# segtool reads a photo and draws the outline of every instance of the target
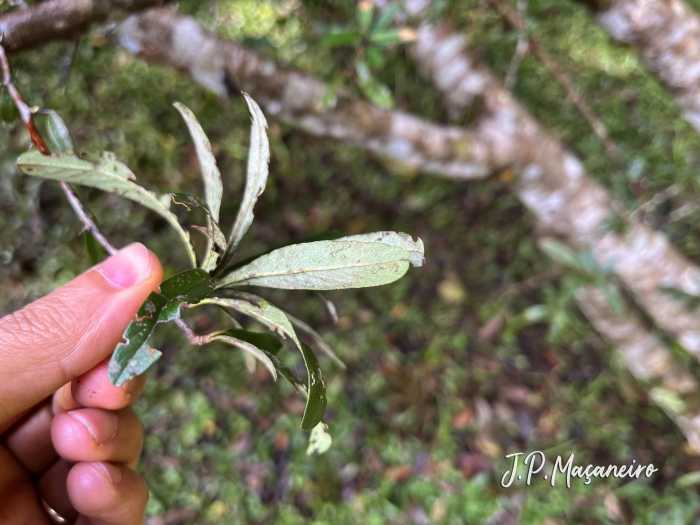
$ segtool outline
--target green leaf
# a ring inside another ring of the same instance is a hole
[[[262,350],[261,350],[254,345],[250,343],[227,334],[225,330],[220,333],[213,334],[211,341],[218,340],[237,347],[251,354],[264,364],[276,381],[277,378],[277,373],[276,368],[269,356]]]
[[[396,28],[390,28],[392,29],[378,30],[373,32],[370,36],[370,41],[373,43],[383,45],[390,45],[398,43],[402,41],[402,29]]]
[[[409,261],[413,266],[418,267],[422,266],[425,262],[423,241],[419,238],[415,242],[409,234],[390,231],[377,232],[344,237],[336,240],[349,241],[355,241],[373,243],[381,243],[404,248],[409,252]]]
[[[361,0],[358,2],[357,13],[357,18],[359,25],[360,29],[362,33],[366,33],[370,26],[374,16],[374,11],[375,9],[373,0]]]
[[[161,353],[147,346],[147,341],[158,321],[161,311],[166,304],[166,298],[156,292],[152,292],[141,306],[136,315],[136,320],[130,322],[123,335],[125,342],[118,344],[114,352],[108,367],[108,374],[111,381],[115,386],[120,386],[126,381],[143,372],[160,357]]]
[[[227,265],[233,253],[248,230],[254,218],[253,209],[258,198],[264,191],[268,175],[268,165],[270,156],[268,139],[266,134],[267,122],[259,106],[248,94],[244,93],[245,99],[252,116],[251,136],[247,167],[246,186],[242,202],[232,229],[227,250],[222,260],[221,266]]]
[[[180,317],[180,308],[182,303],[196,304],[206,297],[214,288],[215,282],[204,269],[191,269],[175,275],[162,282],[160,286],[161,295],[167,300],[167,304],[162,308],[159,318],[159,322],[167,322]]]
[[[389,6],[382,10],[373,27],[373,33],[379,31],[387,29],[392,22],[399,11],[403,11],[402,6],[397,2],[393,2]]]
[[[322,418],[326,404],[326,393],[318,361],[310,348],[300,342],[290,321],[285,313],[280,309],[274,306],[257,296],[243,292],[237,292],[237,298],[210,298],[202,300],[202,304],[212,304],[232,308],[261,322],[282,339],[289,338],[301,353],[304,360],[308,376],[308,395],[306,408],[302,420],[302,428],[311,428]]]
[[[376,80],[372,75],[367,64],[362,61],[357,61],[355,67],[357,75],[357,83],[364,94],[372,103],[383,109],[392,109],[394,105],[393,95],[387,86]]]
[[[318,241],[280,248],[260,257],[249,264],[239,268],[224,277],[218,282],[217,287],[235,285],[254,285],[274,288],[322,290],[370,287],[390,283],[400,278],[408,270],[410,255],[405,248],[379,243],[372,243],[356,241]]]
[[[348,46],[355,46],[361,41],[361,35],[355,30],[349,30],[337,28],[334,28],[322,38],[321,45],[324,47],[330,48]]]
[[[45,140],[50,151],[54,154],[72,153],[74,150],[74,143],[68,127],[60,116],[54,110],[42,110],[41,112],[34,115],[34,120],[41,135]]]
[[[287,316],[293,325],[312,338],[316,346],[338,364],[342,369],[346,369],[346,365],[329,346],[318,332],[316,332],[313,328],[303,321],[287,313]]]
[[[544,238],[539,243],[540,248],[551,258],[556,262],[564,266],[576,269],[585,270],[582,266],[575,252],[564,244],[556,240],[549,238]]]
[[[316,426],[322,419],[325,413],[327,402],[327,398],[325,386],[318,361],[314,353],[308,345],[301,343],[302,350],[308,374],[308,397],[301,425],[301,429],[310,429]]]
[[[175,215],[166,208],[153,193],[148,191],[129,180],[135,178],[131,172],[124,164],[117,161],[113,153],[103,152],[96,156],[87,156],[83,159],[68,154],[57,157],[47,157],[35,150],[22,154],[19,158],[17,163],[19,167],[25,174],[54,180],[65,181],[72,184],[80,184],[115,193],[123,197],[133,200],[154,211],[167,220],[176,230],[184,244],[192,264],[196,267],[196,256],[190,242],[189,234],[181,227]]]
[[[89,262],[92,267],[104,260],[106,253],[103,248],[92,233],[88,230],[86,230],[82,233]]]
[[[311,455],[315,453],[320,455],[323,454],[329,450],[332,444],[332,437],[327,433],[328,427],[325,423],[319,422],[312,430],[309,439],[309,444],[306,453],[307,455]]]
[[[179,111],[186,123],[195,145],[196,152],[198,157],[205,189],[205,197],[213,220],[218,222],[223,191],[221,176],[213,154],[210,142],[198,121],[192,111],[188,107],[176,101],[173,105]]]

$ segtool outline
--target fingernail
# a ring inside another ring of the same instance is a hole
[[[78,411],[66,412],[70,417],[84,425],[87,430],[91,435],[97,444],[100,445],[111,439],[116,435],[118,427],[118,417],[112,412],[106,410],[107,417],[103,419],[103,414],[95,414],[96,418],[100,418],[100,424],[96,424],[92,417],[91,409],[82,409]]]
[[[113,486],[115,486],[121,481],[122,477],[122,472],[120,468],[116,466],[106,462],[96,462],[92,464],[100,473],[105,475]]]
[[[150,269],[150,257],[148,251],[145,246],[139,243],[134,243],[124,248],[114,255],[99,265],[95,270],[99,273],[111,284],[116,288],[121,289],[127,288],[135,285],[141,282],[148,276]]]

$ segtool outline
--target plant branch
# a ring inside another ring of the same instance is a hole
[[[8,59],[5,51],[4,46],[0,45],[0,67],[2,70],[2,84],[9,92],[19,112],[21,118],[28,130],[32,141],[39,151],[44,155],[50,156],[51,152],[39,132],[34,122],[33,118],[34,110],[26,104],[12,81],[11,72]],[[116,248],[111,244],[101,232],[90,216],[89,212],[84,208],[77,195],[68,183],[61,181],[60,185],[73,209],[83,223],[86,229],[90,231],[109,254],[112,255],[117,252]]]
[[[536,40],[531,36],[524,37],[527,33],[526,23],[522,15],[512,10],[505,0],[488,0],[497,9],[510,25],[517,29],[520,35],[518,47],[520,47],[520,39],[525,38],[528,45],[528,49],[539,59],[565,91],[569,100],[574,104],[603,145],[609,157],[616,162],[620,162],[621,158],[619,150],[613,143],[605,125],[602,121],[591,109],[575,87],[567,74],[561,69],[556,61],[545,51],[541,48]]]
[[[10,53],[38,46],[44,43],[57,40],[74,40],[77,36],[86,32],[92,24],[106,22],[113,11],[137,12],[148,8],[167,3],[170,0],[48,0],[24,9],[18,9],[0,17],[0,32],[3,36],[2,43]]]

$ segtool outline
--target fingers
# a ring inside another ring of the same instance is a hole
[[[135,466],[141,453],[144,437],[144,427],[132,409],[129,407],[115,412],[93,408],[78,409],[55,415],[51,429],[51,434],[54,446],[58,454],[64,459],[71,462],[113,461]]]
[[[97,463],[78,463],[70,471],[67,481],[67,488],[71,503],[80,514],[89,519],[78,522],[86,525],[90,523],[99,523],[103,525],[141,525],[148,497],[148,492],[145,482],[138,474],[128,467],[104,462]]]
[[[108,378],[108,358],[86,373],[73,380],[71,386],[72,398],[79,405],[86,407],[94,407],[115,410],[123,408],[134,402],[142,393],[145,387],[146,379],[145,375],[138,376],[119,387],[115,387]]]
[[[131,245],[56,291],[13,314],[0,319],[0,361],[4,364],[0,373],[0,422],[9,419],[47,397],[62,385],[91,369],[110,354],[122,337],[123,331],[149,293],[157,288],[162,278],[162,268],[156,257],[139,243]]]
[[[128,467],[105,462],[92,462],[78,463],[72,466],[63,460],[59,460],[39,481],[39,491],[44,500],[55,510],[72,524],[77,517],[76,525],[134,525],[142,523],[149,492],[143,479]],[[41,523],[32,521],[27,523]]]
[[[5,436],[5,445],[23,467],[33,474],[38,474],[43,472],[57,460],[58,456],[53,445],[50,432],[53,416],[50,403],[46,401],[35,410],[28,414],[13,427]]]

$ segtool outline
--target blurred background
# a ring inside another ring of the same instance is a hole
[[[327,421],[334,445],[324,455],[306,455],[309,433],[298,428],[304,403],[286,382],[273,382],[262,366],[250,374],[240,352],[218,343],[194,348],[174,326],[161,327],[153,342],[165,355],[149,373],[149,387],[136,407],[147,428],[141,471],[151,490],[148,524],[231,523],[361,523],[365,524],[494,523],[692,523],[697,519],[700,458],[676,424],[621,361],[616,348],[580,312],[575,293],[589,281],[537,248],[542,229],[515,191],[519,170],[495,162],[488,178],[463,180],[421,174],[345,141],[313,135],[268,114],[272,159],[267,189],[256,205],[256,219],[241,247],[239,259],[328,230],[352,234],[386,230],[404,231],[425,241],[427,263],[390,286],[327,293],[339,313],[335,324],[315,293],[274,290],[266,296],[319,331],[347,365],[346,371],[320,356],[328,393]],[[644,226],[662,231],[690,264],[700,262],[700,242],[693,205],[700,196],[700,136],[684,118],[674,95],[643,62],[638,47],[615,42],[595,17],[608,6],[557,0],[503,1],[432,1],[422,18],[434,24],[447,20],[472,53],[536,120],[582,162],[589,177],[615,197],[629,214],[642,208]],[[52,43],[11,57],[16,84],[29,104],[56,110],[68,124],[79,151],[113,150],[149,190],[203,193],[196,155],[186,127],[171,103],[179,100],[194,111],[211,141],[225,182],[221,226],[230,228],[243,192],[250,119],[237,87],[227,97],[209,92],[178,70],[146,62],[113,43],[108,27],[98,27],[72,42]],[[479,117],[479,99],[465,114],[454,116],[410,56],[418,22],[411,18],[378,29],[407,29],[376,36],[381,11],[370,2],[299,0],[183,0],[177,10],[210,31],[288,67],[301,70],[330,85],[320,112],[342,97],[366,101],[385,110],[408,112],[441,126],[468,127]],[[79,223],[56,184],[20,175],[15,158],[29,146],[29,136],[19,121],[0,126],[0,314],[8,314],[75,277],[89,266]],[[143,242],[160,257],[168,275],[184,270],[188,264],[168,223],[136,204],[95,190],[77,188],[114,245]],[[570,489],[542,481],[502,488],[499,481],[510,465],[505,454],[535,450],[553,457],[575,453],[578,464],[652,464],[660,470],[652,478],[574,480]],[[670,336],[663,340],[679,366],[696,377],[696,364]],[[200,334],[222,322],[215,311],[195,312],[187,318]],[[501,3],[525,23],[519,28],[496,7]],[[582,105],[603,125],[596,134]],[[183,221],[203,220],[178,209]]]

